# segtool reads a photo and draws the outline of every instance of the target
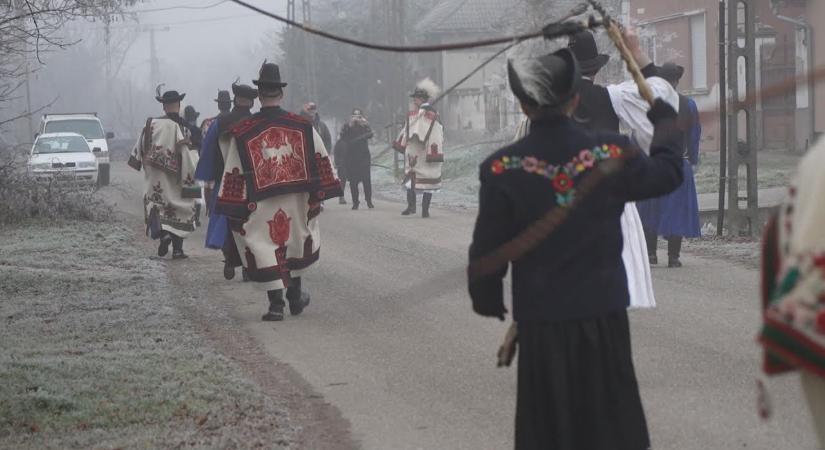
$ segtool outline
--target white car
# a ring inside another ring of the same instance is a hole
[[[89,145],[93,149],[99,164],[100,184],[105,185],[109,184],[110,164],[110,156],[107,140],[113,138],[114,134],[110,132],[105,133],[101,122],[96,113],[74,113],[44,114],[41,120],[39,132],[43,134],[50,133],[76,133],[85,137]]]
[[[29,174],[42,182],[72,182],[85,185],[96,185],[98,181],[98,161],[84,136],[76,133],[46,133],[38,136],[32,148],[28,163]]]

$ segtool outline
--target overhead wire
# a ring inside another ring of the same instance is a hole
[[[389,45],[366,42],[327,32],[295,21],[253,5],[243,0],[228,0],[234,3],[295,28],[311,34],[335,41],[367,49],[390,52],[416,53],[435,52],[493,46],[543,37],[550,38],[573,34],[584,29],[590,29],[600,26],[602,22],[592,19],[582,22],[573,22],[551,23],[538,30],[507,36],[472,41],[430,45]]]

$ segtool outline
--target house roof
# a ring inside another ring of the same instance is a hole
[[[444,0],[432,8],[428,13],[424,15],[418,23],[418,28],[431,33],[487,32],[496,29],[496,25],[503,23],[501,0]]]

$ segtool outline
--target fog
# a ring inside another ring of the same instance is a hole
[[[154,0],[140,3],[132,9],[135,13],[110,25],[111,85],[107,90],[105,28],[102,22],[76,21],[62,33],[67,39],[78,43],[63,50],[53,50],[41,56],[42,64],[32,61],[31,94],[32,111],[50,105],[35,115],[32,126],[37,127],[40,114],[48,112],[99,112],[106,127],[116,132],[119,137],[130,137],[148,115],[160,115],[160,107],[154,99],[156,84],[164,83],[167,90],[174,89],[187,94],[184,104],[194,106],[200,113],[201,120],[216,113],[215,97],[218,89],[227,89],[238,76],[242,82],[251,83],[263,59],[277,57],[277,33],[283,25],[229,2],[182,0]],[[158,65],[157,81],[151,78],[151,37],[153,28]],[[281,14],[286,13],[286,0],[254,2]],[[17,135],[28,133],[26,120],[17,123]]]

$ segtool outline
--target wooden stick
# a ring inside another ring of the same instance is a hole
[[[603,22],[609,37],[616,46],[620,53],[622,58],[626,64],[627,68],[638,87],[640,95],[652,106],[655,102],[655,97],[640,69],[637,62],[628,48],[625,42],[620,29],[616,21],[609,16],[603,6],[597,0],[588,0],[592,7],[602,15]]]
[[[627,68],[638,87],[640,94],[652,107],[655,101],[655,97],[651,89],[641,71],[635,59],[625,43],[621,32],[615,21],[610,20],[606,28],[608,35],[617,47],[622,57],[626,64]]]
[[[508,329],[503,342],[498,350],[497,357],[498,358],[497,367],[509,367],[514,359],[517,349],[517,339],[518,335],[515,321]]]

